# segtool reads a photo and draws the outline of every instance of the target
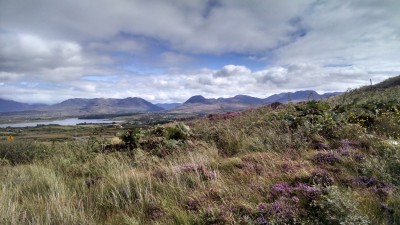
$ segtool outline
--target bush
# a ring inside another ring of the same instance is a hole
[[[130,150],[134,148],[138,147],[139,142],[141,137],[142,137],[142,133],[140,129],[136,128],[136,129],[126,131],[125,133],[119,136],[119,137],[124,143],[126,147]]]
[[[35,142],[27,141],[20,141],[6,142],[2,141],[4,142],[0,142],[0,158],[4,163],[7,162],[13,165],[29,163],[35,159],[42,158],[46,157],[47,153],[47,149],[43,146],[36,146]]]
[[[326,225],[347,224],[358,224],[356,225],[370,224],[368,218],[362,214],[360,212],[355,202],[349,194],[341,191],[335,186],[327,187],[327,194],[324,195],[317,201],[314,204],[318,211],[316,212],[317,220],[321,223]]]
[[[173,127],[167,127],[166,130],[166,137],[169,141],[171,139],[178,140],[186,140],[190,135],[190,127],[182,123],[179,123]]]

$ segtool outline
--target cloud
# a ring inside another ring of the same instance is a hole
[[[114,0],[59,1],[47,0],[1,0],[0,8],[0,96],[25,101],[57,102],[71,97],[126,97],[137,96],[159,102],[183,101],[195,94],[201,94],[207,97],[228,97],[241,94],[263,97],[279,92],[312,89],[319,91],[342,91],[369,83],[369,79],[378,82],[390,76],[400,74],[400,13],[400,5],[397,0],[343,0],[253,1],[231,0],[172,0],[168,1],[160,0]]]
[[[287,39],[286,34],[292,32],[295,28],[288,22],[294,17],[299,16],[308,6],[311,0],[291,1],[257,1],[253,3],[244,2],[239,0],[204,1],[201,0],[189,1],[176,0],[170,1],[157,0],[143,1],[134,0],[130,1],[119,0],[113,1],[100,0],[76,1],[65,1],[37,0],[28,2],[20,0],[3,0],[0,12],[0,26],[16,32],[21,30],[56,39],[66,38],[77,41],[101,39],[114,37],[122,32],[138,36],[151,37],[170,44],[173,49],[189,52],[214,53],[266,50]]]
[[[5,72],[0,72],[0,81],[5,82],[13,81],[18,80],[20,80],[23,76],[20,75],[20,74]]]
[[[122,74],[103,80],[99,79],[79,80],[64,82],[59,82],[55,85],[51,83],[53,81],[29,80],[22,86],[19,80],[15,80],[0,90],[0,96],[20,100],[31,102],[44,101],[48,103],[53,103],[74,97],[85,97],[89,98],[102,97],[122,98],[136,96],[142,97],[153,102],[182,102],[194,95],[199,94],[209,97],[230,97],[240,94],[244,94],[263,98],[279,92],[311,89],[321,92],[344,91],[348,88],[354,88],[369,84],[371,78],[375,84],[388,76],[380,71],[370,71],[365,68],[354,66],[336,67],[323,67],[312,64],[293,64],[285,67],[275,67],[254,71],[242,65],[228,65],[218,70],[205,70],[183,71],[179,73],[147,74]],[[225,75],[217,77],[213,75],[222,73]]]
[[[1,41],[0,50],[0,70],[3,71],[21,73],[35,73],[45,69],[51,69],[63,66],[82,66],[87,63],[87,60],[82,56],[81,47],[76,43],[65,41],[57,41],[41,39],[42,38],[32,35],[20,34],[16,35],[12,34],[0,34],[0,43]]]
[[[379,2],[367,0],[354,0],[352,1],[319,1],[311,8],[309,13],[302,16],[300,22],[301,26],[306,28],[307,34],[293,42],[277,50],[278,63],[283,64],[308,62],[322,65],[333,64],[354,64],[362,66],[369,66],[374,68],[378,65],[384,67],[396,65],[398,68],[399,64],[395,59],[400,49],[400,15],[397,13],[400,9],[400,4],[394,0],[386,0]]]
[[[249,69],[244,66],[231,65],[227,65],[222,68],[222,70],[220,70],[214,73],[213,75],[215,78],[228,77],[238,75],[242,75],[249,74],[251,73],[250,69]]]

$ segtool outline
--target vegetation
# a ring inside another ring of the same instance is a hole
[[[214,115],[189,121],[168,123],[161,126],[131,127],[81,127],[79,133],[67,127],[53,127],[50,129],[63,129],[65,134],[87,137],[80,139],[64,138],[60,141],[48,141],[31,135],[17,134],[14,142],[0,141],[0,224],[400,224],[400,104],[398,99],[400,89],[398,85],[386,86],[377,88],[361,88],[326,101],[311,101],[294,104],[265,106],[240,113],[231,113],[224,115]],[[12,130],[2,129],[3,134],[9,134]],[[46,135],[43,127],[38,129]]]

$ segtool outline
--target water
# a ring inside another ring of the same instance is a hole
[[[4,124],[0,124],[0,128],[13,127],[34,127],[38,125],[47,125],[51,124],[66,125],[75,125],[83,123],[90,123],[97,124],[104,123],[109,124],[115,122],[122,122],[120,121],[114,121],[106,119],[84,119],[72,118],[68,118],[66,119],[58,120],[42,122],[36,122],[20,123]]]

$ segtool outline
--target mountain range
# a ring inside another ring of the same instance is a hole
[[[253,107],[274,102],[286,103],[291,101],[294,102],[308,100],[318,100],[341,94],[340,92],[328,93],[321,95],[314,91],[310,90],[305,91],[289,92],[272,95],[264,99],[243,95],[239,95],[229,98],[206,98],[200,95],[193,96],[183,103],[163,103],[153,104],[141,98],[135,97],[131,97],[122,99],[102,98],[87,99],[83,98],[77,98],[69,99],[53,105],[35,104],[30,104],[18,102],[10,100],[0,99],[0,112],[19,112],[24,111],[47,112],[51,112],[61,116],[100,114],[131,113],[148,112],[192,113],[205,113],[216,112],[239,111]]]
[[[220,98],[216,99],[210,98],[206,98],[200,95],[193,96],[184,103],[180,105],[175,108],[170,110],[170,112],[179,113],[207,113],[218,112],[239,111],[265,104],[270,104],[274,102],[286,103],[291,102],[296,102],[308,100],[319,100],[324,99],[341,94],[341,92],[337,92],[327,93],[320,95],[316,91],[310,90],[304,90],[306,91],[288,92],[273,95],[263,99],[245,95],[237,95],[231,98]]]

